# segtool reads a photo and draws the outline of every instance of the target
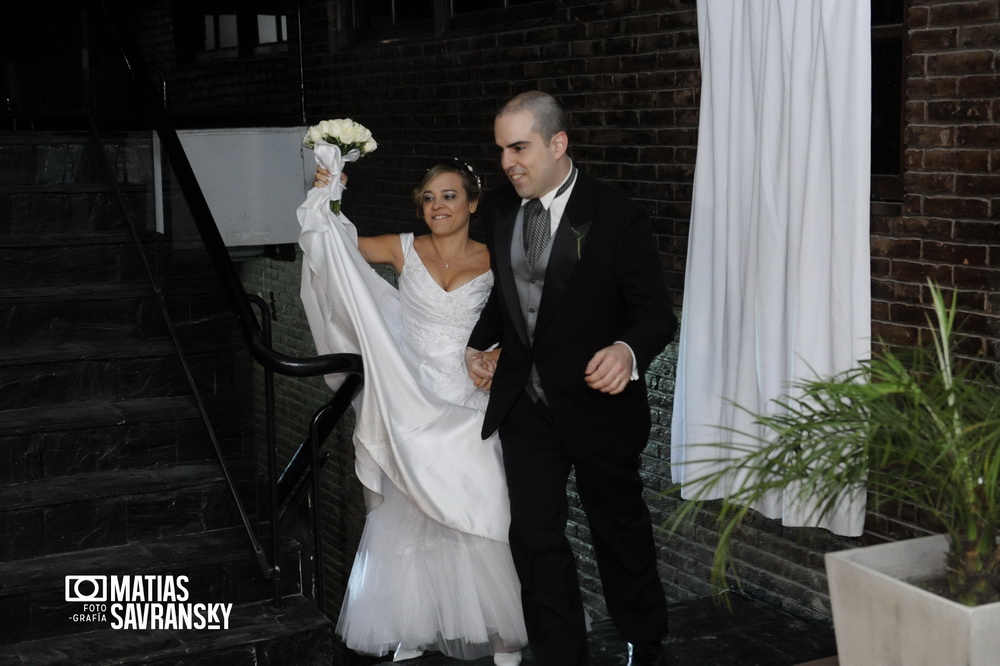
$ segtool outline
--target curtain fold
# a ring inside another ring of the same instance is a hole
[[[845,371],[870,354],[869,184],[870,180],[870,8],[868,0],[699,0],[697,8],[702,70],[702,98],[672,432],[672,477],[687,498],[696,491],[688,482],[712,470],[714,464],[698,462],[725,454],[715,443],[736,440],[739,432],[761,437],[747,412],[773,413],[773,400],[787,393],[793,380]],[[795,506],[785,497],[775,496],[754,508],[789,525],[807,525],[810,507]],[[820,526],[845,535],[860,535],[864,517],[863,501],[853,500]],[[751,445],[751,436],[738,441]]]

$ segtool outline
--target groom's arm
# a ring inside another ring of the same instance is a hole
[[[655,356],[674,339],[677,328],[677,321],[674,314],[649,218],[643,212],[632,218],[624,227],[622,241],[618,246],[616,260],[616,278],[620,292],[625,300],[629,323],[618,339],[626,344],[633,352],[636,366],[634,370],[640,375],[644,373]]]
[[[492,379],[495,362],[491,362],[484,354],[484,350],[495,348],[500,343],[503,330],[503,319],[499,304],[499,295],[496,285],[494,285],[479,318],[470,335],[465,356],[466,366],[470,377],[476,386],[489,389]]]

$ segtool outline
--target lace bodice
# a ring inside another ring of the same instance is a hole
[[[444,290],[430,275],[413,246],[413,234],[400,234],[404,263],[399,282],[402,310],[402,341],[406,358],[413,363],[421,383],[433,393],[451,402],[484,410],[488,399],[488,393],[475,388],[467,374],[464,359],[464,354],[470,333],[477,320],[493,285],[493,275],[490,270],[451,291]]]

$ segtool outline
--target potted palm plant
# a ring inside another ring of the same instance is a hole
[[[929,282],[934,314],[930,320],[932,344],[905,353],[885,350],[851,370],[835,376],[797,383],[791,397],[778,400],[774,414],[753,416],[766,434],[751,446],[721,443],[715,471],[691,482],[699,491],[690,502],[682,503],[671,521],[674,529],[693,517],[712,492],[734,476],[747,480],[720,503],[720,536],[713,565],[713,580],[719,585],[732,570],[731,540],[755,503],[776,490],[813,506],[817,520],[832,514],[845,494],[867,487],[875,506],[889,502],[913,505],[944,533],[939,535],[826,554],[826,566],[840,664],[897,664],[997,664],[1000,647],[1000,385],[980,364],[959,363],[954,353],[955,297],[948,306],[939,287]],[[943,593],[931,592],[926,582],[938,578],[947,582]],[[950,636],[942,623],[955,632]]]

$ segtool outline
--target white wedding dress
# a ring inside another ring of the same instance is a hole
[[[520,602],[520,590],[507,543],[509,513],[498,438],[481,439],[482,414],[489,395],[473,386],[466,373],[463,357],[467,339],[493,284],[492,273],[486,273],[449,292],[435,283],[413,248],[413,234],[400,235],[405,259],[398,292],[366,264],[356,247],[356,232],[346,217],[328,212],[329,191],[315,189],[299,210],[303,256],[302,299],[319,353],[350,352],[361,354],[365,362],[364,385],[355,405],[358,419],[354,435],[357,474],[365,489],[370,508],[336,629],[348,647],[363,654],[386,655],[401,643],[407,647],[441,651],[455,658],[474,659],[492,654],[498,644],[511,651],[527,643]],[[334,388],[343,379],[331,376],[327,380]]]

